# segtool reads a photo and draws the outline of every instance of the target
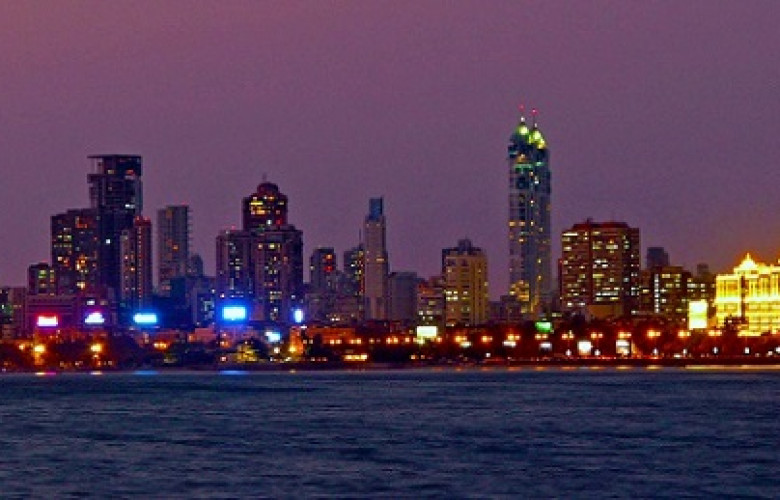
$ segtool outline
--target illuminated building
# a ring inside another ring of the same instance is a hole
[[[52,269],[55,277],[57,294],[75,294],[79,292],[95,292],[101,288],[99,260],[100,256],[100,245],[98,221],[100,216],[95,209],[74,209],[51,217],[51,253]]]
[[[434,276],[426,280],[422,280],[418,282],[417,299],[417,320],[419,325],[439,325],[443,324],[445,312],[444,287],[444,280],[442,276]]]
[[[4,287],[0,289],[0,326],[2,329],[2,339],[8,339],[20,337],[24,332],[26,309],[29,296],[25,287]]]
[[[359,298],[361,303],[360,309],[362,310],[363,297],[364,273],[365,258],[364,256],[365,252],[362,244],[361,244],[344,252],[344,265],[345,283],[344,290],[348,295],[352,295]]]
[[[142,173],[142,157],[135,155],[94,155],[88,157],[92,165],[92,173],[88,174],[89,189],[91,208],[97,212],[99,245],[98,272],[99,285],[113,293],[113,298],[119,297],[121,284],[121,252],[120,243],[122,231],[133,228],[135,217],[141,215],[143,198],[141,177]]]
[[[303,248],[302,233],[293,226],[288,225],[273,229],[267,229],[253,236],[254,244],[254,260],[255,302],[259,308],[255,313],[259,312],[261,320],[285,323],[291,321],[293,310],[303,302]]]
[[[688,292],[691,273],[678,266],[655,266],[641,272],[640,311],[662,317],[667,320],[685,327],[689,310]]]
[[[257,187],[257,191],[249,196],[243,199],[242,210],[243,208],[243,230],[248,231],[258,232],[268,229],[287,225],[288,200],[287,196],[281,193],[277,185],[269,182],[263,182]]]
[[[157,215],[158,255],[158,270],[159,294],[166,296],[171,296],[171,280],[186,276],[189,259],[190,230],[189,205],[172,205],[159,210]]]
[[[621,222],[596,223],[589,219],[585,222],[577,224],[562,233],[561,292],[561,304],[564,311],[573,312],[584,312],[597,317],[618,316],[634,314],[638,308],[640,281],[640,234],[638,229]]]
[[[447,325],[462,324],[472,326],[478,325],[487,321],[489,304],[488,297],[488,264],[486,255],[480,248],[473,246],[470,240],[464,239],[459,241],[457,247],[447,248],[442,251],[442,272],[445,303],[444,319]]]
[[[33,295],[52,295],[56,294],[56,282],[54,270],[48,263],[39,263],[28,266],[28,294]]]
[[[364,253],[364,273],[363,278],[364,282],[363,289],[365,305],[365,319],[370,320],[385,320],[388,316],[388,256],[386,248],[386,222],[383,207],[383,198],[370,198],[369,205],[369,212],[365,219],[364,226],[364,236],[365,240]]]
[[[139,216],[134,219],[133,227],[122,231],[120,238],[121,276],[120,301],[124,311],[131,313],[142,307],[149,305],[152,295],[152,278],[153,274],[152,259],[152,225],[150,219]]]
[[[253,240],[251,233],[238,230],[224,230],[218,235],[216,241],[216,291],[218,299],[251,298],[255,296],[254,277]]]
[[[707,317],[713,317],[715,313],[714,307],[715,295],[715,275],[711,273],[707,264],[700,263],[697,266],[696,274],[692,276],[688,283],[688,297],[690,302],[699,301],[704,301],[708,304],[707,311]]]
[[[243,199],[244,231],[231,230],[220,233],[217,238],[217,277],[216,282],[217,308],[230,299],[243,298],[251,305],[250,320],[286,323],[292,321],[292,311],[301,304],[303,297],[303,252],[302,232],[287,223],[287,197],[280,192],[275,184],[265,182],[258,187],[257,192]]]
[[[770,264],[756,263],[749,254],[730,274],[717,274],[716,279],[716,291],[715,306],[718,325],[738,324],[740,332],[747,335],[760,335],[766,332],[780,332],[780,263]]]
[[[331,309],[327,313],[328,321],[335,324],[356,323],[364,319],[363,279],[365,262],[363,245],[360,244],[345,251],[343,255],[344,261],[344,269],[336,279],[336,294]]]
[[[312,292],[321,293],[325,292],[333,288],[333,281],[335,277],[337,269],[337,263],[335,249],[327,247],[318,247],[312,253],[310,259],[310,286]]]
[[[337,263],[335,249],[328,247],[319,247],[312,252],[309,263],[310,279],[305,301],[308,317],[313,320],[320,321],[327,321],[335,306],[339,281],[343,277],[336,267]]]
[[[517,298],[524,313],[537,316],[549,308],[552,283],[551,256],[551,175],[549,167],[549,151],[545,140],[536,123],[536,110],[531,128],[527,125],[523,116],[510,137],[508,149],[509,183],[509,215],[508,219],[509,241],[509,293]]]

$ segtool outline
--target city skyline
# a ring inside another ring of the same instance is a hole
[[[306,256],[317,246],[334,247],[339,254],[356,245],[367,198],[385,198],[390,271],[415,270],[423,277],[438,273],[440,250],[467,236],[489,256],[491,297],[507,291],[505,154],[507,131],[518,122],[518,103],[540,108],[539,123],[553,148],[553,258],[559,257],[561,230],[588,218],[623,221],[642,230],[642,245],[666,247],[672,263],[690,268],[707,261],[715,272],[729,270],[748,251],[766,263],[777,261],[778,200],[769,181],[780,154],[774,136],[780,116],[772,85],[777,79],[775,18],[779,7],[769,3],[712,5],[693,2],[676,6],[672,17],[665,4],[627,5],[616,3],[550,5],[495,3],[488,10],[472,3],[414,5],[288,3],[267,6],[238,2],[216,9],[205,4],[183,10],[178,3],[145,6],[85,2],[73,5],[0,5],[0,67],[8,77],[0,104],[0,140],[5,162],[0,220],[8,235],[0,244],[0,284],[24,284],[28,265],[49,260],[49,217],[84,205],[88,154],[133,153],[144,157],[145,217],[170,204],[192,206],[193,252],[202,254],[209,274],[214,274],[214,236],[239,222],[239,201],[266,174],[294,200],[289,216],[304,233]]]

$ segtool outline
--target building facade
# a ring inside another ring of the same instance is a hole
[[[372,198],[369,202],[369,212],[365,219],[364,226],[364,284],[363,288],[365,304],[365,319],[370,320],[386,320],[388,316],[388,255],[386,245],[386,222],[382,198]]]
[[[733,272],[716,275],[716,294],[715,303],[717,322],[719,326],[735,324],[742,335],[760,335],[767,332],[776,333],[780,330],[780,262],[773,264],[758,263],[748,254],[740,264],[734,268]]]
[[[96,293],[101,289],[100,270],[100,257],[101,253],[99,219],[99,215],[96,209],[74,209],[51,217],[51,256],[52,268],[55,278],[56,294],[75,294],[81,292]]]
[[[190,208],[186,205],[171,205],[158,210],[157,216],[158,280],[158,290],[161,296],[171,296],[171,281],[176,278],[187,276],[187,268],[190,256],[189,252],[190,246]]]
[[[390,273],[388,280],[388,320],[397,321],[409,324],[417,321],[417,292],[419,279],[416,272],[402,271]]]
[[[263,182],[258,187],[256,192],[244,198],[242,204],[242,212],[243,230],[257,232],[269,229],[288,225],[287,217],[288,211],[288,200],[287,196],[281,193],[277,185],[269,182]]]
[[[120,303],[126,318],[130,318],[132,313],[139,309],[150,305],[153,291],[152,236],[152,224],[149,218],[139,216],[134,219],[133,227],[122,231],[120,238],[121,272]]]
[[[447,325],[451,326],[461,324],[471,326],[479,325],[487,321],[489,308],[488,291],[488,264],[486,255],[480,248],[473,246],[470,240],[464,239],[459,241],[457,247],[447,248],[442,251],[442,273],[445,304],[444,318]]]
[[[641,271],[640,308],[641,312],[662,318],[671,323],[682,326],[686,326],[689,310],[689,290],[691,278],[691,273],[679,266],[657,266]]]
[[[637,313],[639,306],[640,274],[640,229],[630,227],[622,222],[611,222],[597,223],[590,220],[576,225],[562,233],[561,292],[561,306],[564,311],[583,313],[598,317],[618,317]]]
[[[318,247],[312,253],[310,257],[310,264],[309,268],[310,274],[310,292],[321,293],[327,292],[333,289],[337,270],[337,262],[336,253],[334,249],[330,247]]]
[[[552,282],[551,243],[551,174],[549,166],[549,151],[545,140],[536,123],[534,111],[534,121],[530,128],[522,116],[518,125],[510,136],[508,151],[509,183],[509,215],[508,220],[509,242],[509,293],[518,300],[524,313],[537,317],[550,307]]]
[[[28,283],[27,290],[30,295],[56,295],[56,279],[54,271],[50,264],[43,262],[42,263],[34,264],[28,267]]]
[[[92,167],[92,172],[88,174],[89,191],[91,208],[97,212],[99,247],[98,270],[99,284],[106,289],[113,299],[118,298],[121,286],[121,247],[121,235],[124,230],[133,228],[135,217],[141,215],[143,206],[142,183],[142,157],[135,155],[94,155],[89,157]]]
[[[243,231],[230,230],[221,232],[217,238],[217,266],[216,289],[217,309],[223,302],[240,300],[248,306],[251,320],[256,321],[286,323],[292,321],[292,311],[302,303],[304,291],[303,282],[303,249],[302,232],[287,223],[287,198],[274,183],[264,182],[258,186],[256,192],[243,199]]]

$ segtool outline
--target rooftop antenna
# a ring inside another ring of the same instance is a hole
[[[532,108],[532,115],[533,127],[536,127],[537,125],[537,116],[538,112],[537,108]]]
[[[520,103],[518,107],[520,114],[521,123],[525,121],[524,112],[525,114],[525,108],[524,104]]]

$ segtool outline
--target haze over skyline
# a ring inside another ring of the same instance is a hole
[[[340,254],[356,244],[370,196],[384,196],[390,270],[414,270],[424,277],[439,272],[441,251],[466,236],[488,253],[492,297],[506,292],[508,270],[506,145],[519,116],[517,104],[535,107],[551,152],[553,256],[560,256],[560,231],[587,218],[620,220],[640,229],[643,246],[665,246],[673,263],[691,267],[706,261],[716,272],[734,266],[747,250],[766,262],[780,257],[780,199],[776,193],[780,121],[778,3],[565,2],[277,2],[81,2],[0,3],[0,70],[4,76],[0,101],[1,200],[0,285],[24,284],[27,265],[49,259],[50,215],[87,205],[88,154],[137,153],[144,157],[144,214],[153,218],[164,205],[186,203],[192,206],[193,250],[203,255],[209,274],[214,272],[214,241],[219,230],[241,224],[241,201],[266,177],[290,197],[290,222],[303,231],[305,260],[316,246],[334,246]]]

